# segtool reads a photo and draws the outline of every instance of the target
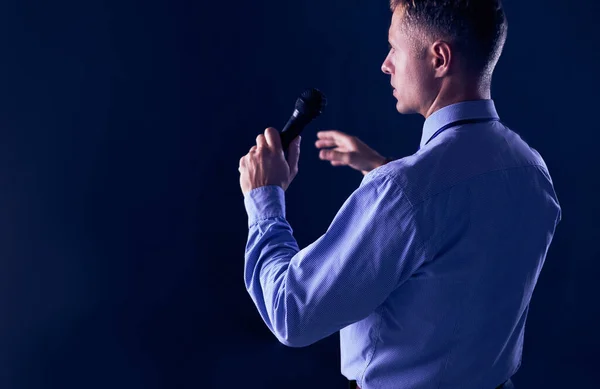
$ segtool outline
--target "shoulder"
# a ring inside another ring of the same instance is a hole
[[[414,154],[388,163],[372,171],[362,180],[366,183],[372,180],[390,180],[401,189],[411,204],[417,205],[461,183],[469,182],[476,177],[496,171],[526,166],[536,165],[547,175],[547,167],[540,154],[526,143],[520,136],[501,123],[496,122],[483,128],[462,128],[448,132]]]
[[[415,197],[410,195],[414,192],[411,188],[414,184],[414,173],[418,168],[418,157],[413,155],[399,159],[394,160],[373,170],[366,175],[360,185],[361,187],[366,186],[389,186],[402,193],[402,197],[412,206],[415,202]]]

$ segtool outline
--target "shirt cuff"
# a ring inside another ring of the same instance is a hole
[[[244,202],[246,210],[248,214],[248,227],[250,227],[257,222],[272,217],[281,217],[285,218],[285,193],[282,187],[275,185],[268,185],[250,190],[244,197]]]

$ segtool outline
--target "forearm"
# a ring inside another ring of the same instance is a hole
[[[291,259],[300,250],[292,234],[292,230],[288,223],[282,217],[277,217],[263,220],[250,227],[248,243],[246,247],[245,258],[244,276],[246,288],[265,323],[282,344],[290,345],[290,327],[294,325],[288,318],[287,306],[284,302],[286,293],[285,278]]]
[[[283,188],[274,186],[268,186],[255,189],[245,196],[245,206],[249,216],[248,223],[249,233],[245,253],[244,277],[246,288],[266,325],[282,343],[290,345],[288,326],[294,325],[287,318],[287,306],[282,301],[287,290],[285,286],[285,276],[291,260],[300,250],[293,234],[293,230],[285,218],[285,201]]]

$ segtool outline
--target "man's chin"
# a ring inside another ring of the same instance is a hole
[[[400,114],[404,114],[411,113],[408,111],[410,111],[406,106],[399,101],[397,101],[396,108],[396,109]]]
[[[398,100],[396,106],[396,110],[401,114],[413,114],[418,112],[417,110],[405,104]]]

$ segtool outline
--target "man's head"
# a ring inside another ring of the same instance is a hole
[[[433,106],[463,99],[473,99],[472,96],[489,94],[492,74],[503,48],[507,31],[507,22],[500,0],[391,0],[390,7],[393,13],[389,34],[390,50],[382,66],[382,72],[391,75],[391,84],[395,88],[394,95],[398,100],[396,108],[401,113],[420,113],[427,116]]]

